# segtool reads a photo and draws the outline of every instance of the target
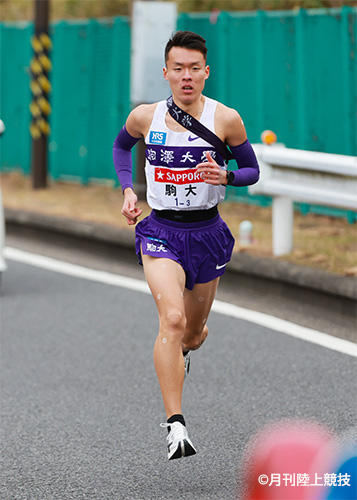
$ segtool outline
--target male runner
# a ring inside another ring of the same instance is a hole
[[[208,329],[206,323],[216,291],[219,279],[231,257],[234,240],[228,228],[217,212],[217,204],[224,200],[226,184],[241,186],[255,183],[259,177],[259,168],[253,151],[248,141],[242,120],[236,111],[203,95],[204,84],[211,71],[206,63],[207,50],[204,39],[196,33],[180,30],[166,44],[163,76],[169,82],[175,104],[198,120],[228,145],[240,168],[228,173],[226,163],[214,146],[186,129],[169,115],[166,101],[137,106],[129,115],[125,125],[114,142],[113,155],[115,167],[124,193],[124,202],[121,212],[129,225],[135,225],[142,211],[137,205],[137,197],[133,189],[131,170],[131,149],[142,136],[146,144],[146,160],[147,200],[152,210],[151,214],[136,226],[136,251],[158,309],[160,325],[154,348],[154,362],[167,416],[167,423],[161,425],[168,428],[168,460],[195,454],[195,449],[187,433],[181,405],[184,378],[189,366],[189,351],[198,349],[207,337]]]

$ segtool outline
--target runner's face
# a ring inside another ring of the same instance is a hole
[[[166,67],[163,69],[164,77],[169,83],[175,100],[179,101],[185,104],[190,104],[200,98],[205,82],[209,75],[209,66],[207,66],[203,54],[199,51],[187,49],[182,47],[173,47],[168,54],[168,59],[166,63]]]

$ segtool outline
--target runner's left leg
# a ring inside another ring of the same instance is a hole
[[[184,300],[186,319],[186,327],[182,345],[183,351],[194,350],[199,348],[207,337],[208,329],[206,324],[209,313],[215,296],[219,281],[219,277],[207,283],[196,284],[192,290],[185,289],[184,294]]]

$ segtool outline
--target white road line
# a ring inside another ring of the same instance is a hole
[[[289,321],[283,320],[267,314],[258,312],[221,301],[215,299],[212,310],[217,313],[230,316],[257,324],[266,328],[274,330],[351,356],[357,357],[357,344],[346,340],[335,337],[325,333],[298,325]],[[92,269],[51,258],[9,247],[5,247],[5,258],[38,267],[76,277],[120,287],[150,294],[149,286],[144,281],[123,276],[111,273]]]

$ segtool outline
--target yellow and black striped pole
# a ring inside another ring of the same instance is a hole
[[[30,64],[31,74],[31,85],[32,98],[30,106],[31,117],[30,131],[32,138],[32,182],[33,188],[42,188],[47,186],[47,138],[50,133],[50,127],[48,122],[51,111],[51,107],[49,101],[49,96],[51,89],[51,85],[49,79],[49,74],[51,70],[51,63],[49,55],[52,45],[51,41],[48,35],[49,4],[49,0],[35,0],[35,26],[34,35],[31,40],[33,51],[33,57]]]

